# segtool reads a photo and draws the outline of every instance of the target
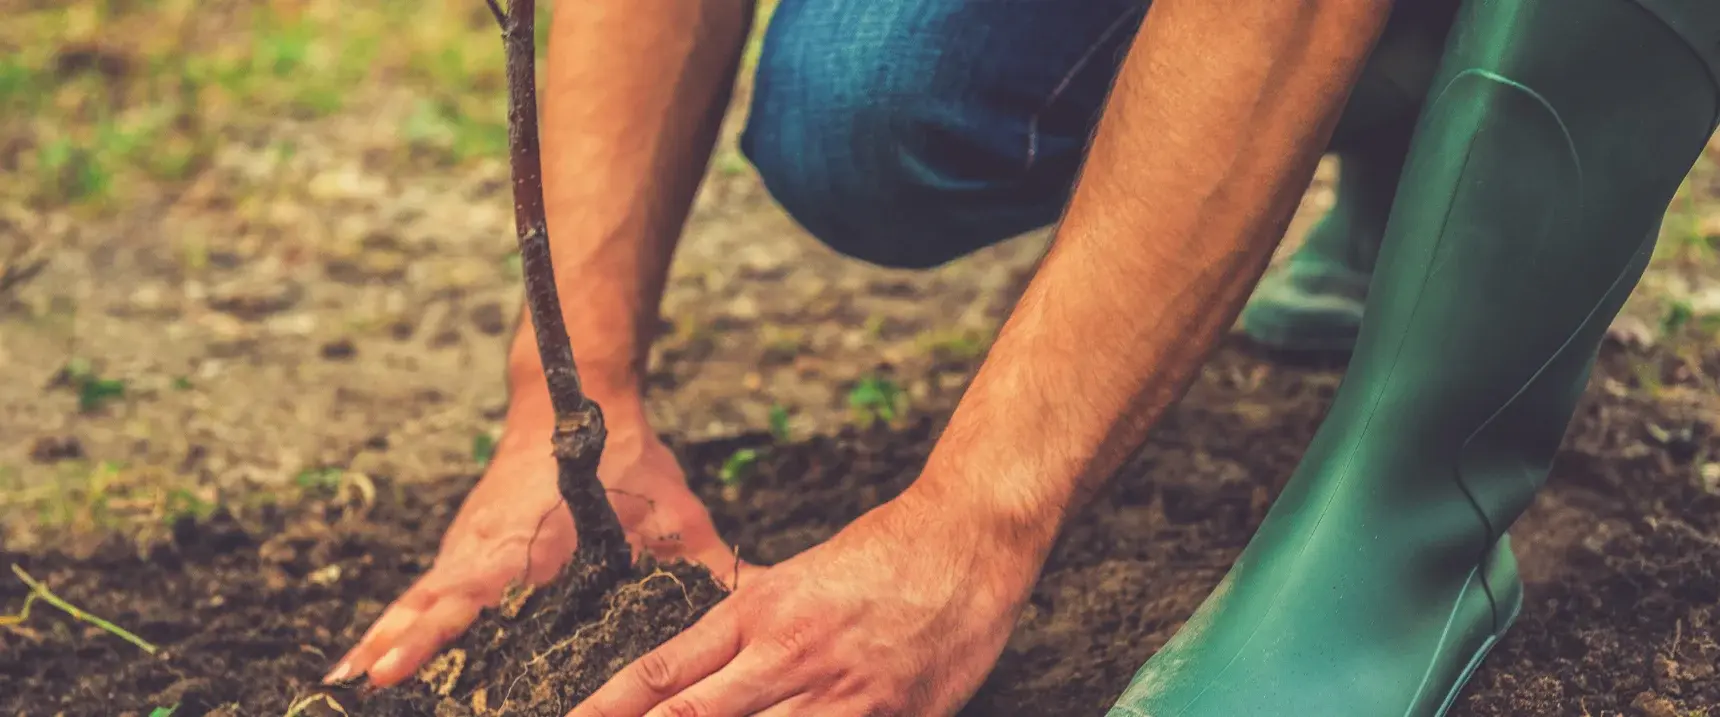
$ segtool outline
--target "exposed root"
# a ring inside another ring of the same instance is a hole
[[[680,578],[659,568],[640,581],[619,587],[610,599],[610,605],[601,620],[581,627],[572,635],[558,642],[532,658],[526,665],[531,666],[539,665],[553,655],[560,652],[577,643],[591,630],[610,625],[615,617],[615,613],[632,598],[643,592],[652,581],[662,577],[674,582],[679,588],[689,609],[696,609],[686,585]]]

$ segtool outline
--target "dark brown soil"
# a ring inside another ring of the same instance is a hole
[[[363,715],[478,715],[496,713],[525,717],[562,717],[624,666],[691,625],[727,593],[706,569],[682,563],[659,567],[648,560],[618,585],[602,593],[592,587],[597,576],[577,565],[543,588],[510,594],[501,608],[485,615],[470,631],[419,672],[416,688],[352,695],[330,694],[339,703],[361,705]]]
[[[368,510],[334,498],[241,519],[225,516],[176,527],[172,542],[146,549],[113,541],[90,556],[0,554],[0,563],[17,562],[71,601],[164,647],[157,658],[41,606],[23,628],[0,629],[0,715],[146,715],[152,707],[180,703],[178,714],[280,715],[315,690],[315,680],[426,563],[469,478],[426,485],[381,484]],[[1454,714],[1478,716],[1633,715],[1680,717],[1720,706],[1720,494],[1702,469],[1718,460],[1711,422],[1642,386],[1641,358],[1609,349],[1546,492],[1514,532],[1530,594],[1524,616],[1469,687]],[[1062,540],[1001,663],[964,715],[1101,715],[1139,665],[1170,636],[1223,574],[1294,465],[1339,381],[1335,367],[1279,365],[1234,346],[1221,352],[1141,454]],[[447,684],[450,671],[384,695],[335,694],[350,715],[457,714],[479,684],[489,706],[530,695],[540,706],[516,714],[560,714],[570,700],[629,658],[689,623],[720,594],[698,571],[673,566],[664,574],[647,567],[618,594],[595,600],[567,584],[538,591],[505,631],[492,621],[465,637],[452,699],[436,708],[435,687]],[[855,432],[783,446],[755,437],[686,446],[683,457],[725,531],[751,559],[776,562],[814,544],[912,481],[939,427],[930,420],[899,432]],[[764,456],[736,499],[727,501],[711,477],[733,449],[764,446]],[[24,586],[0,579],[0,610],[16,610]],[[324,703],[304,714],[336,714]]]

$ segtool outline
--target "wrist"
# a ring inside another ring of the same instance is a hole
[[[602,413],[610,445],[636,444],[636,436],[652,434],[642,396],[634,383],[630,385],[602,380],[587,380],[585,371],[581,370],[581,387],[589,400],[597,404]],[[547,437],[552,432],[554,424],[554,410],[545,379],[538,364],[534,363],[528,368],[513,366],[509,374],[509,398],[505,432],[511,434],[527,434],[532,437]],[[593,372],[593,377],[602,376],[601,372]]]
[[[1047,503],[1006,498],[999,492],[985,488],[984,481],[942,472],[924,472],[897,500],[917,526],[915,532],[923,535],[929,526],[938,526],[934,533],[946,534],[954,548],[972,551],[976,576],[992,586],[995,592],[1009,599],[1030,588],[1036,581],[1060,530],[1063,511]]]

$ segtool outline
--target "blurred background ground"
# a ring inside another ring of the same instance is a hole
[[[143,528],[218,505],[273,501],[295,489],[357,473],[411,482],[474,473],[487,455],[504,403],[500,366],[519,300],[506,182],[502,57],[492,18],[478,0],[382,1],[2,0],[0,30],[0,519],[0,538],[21,550],[51,534]],[[835,255],[808,238],[771,203],[729,141],[713,167],[674,270],[652,366],[653,408],[660,430],[688,440],[765,430],[775,412],[795,435],[826,432],[853,419],[848,400],[856,384],[899,386],[919,412],[949,404],[1044,246],[1044,234],[1021,238],[931,272],[882,271]],[[1720,330],[1720,296],[1709,269],[1720,241],[1720,180],[1705,161],[1672,209],[1655,268],[1614,332],[1623,341],[1701,348]],[[1305,202],[1286,248],[1330,200],[1328,165]],[[1674,381],[1667,400],[1705,402],[1713,395]],[[747,95],[744,80],[728,136],[739,128]]]

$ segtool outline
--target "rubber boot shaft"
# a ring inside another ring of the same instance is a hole
[[[1660,217],[1716,127],[1720,94],[1714,71],[1720,50],[1720,4],[1710,0],[1471,0],[1462,10],[1416,134],[1388,225],[1350,370],[1305,458],[1232,570],[1180,632],[1137,675],[1111,714],[1117,716],[1249,717],[1273,715],[1444,715],[1464,683],[1522,606],[1521,588],[1505,534],[1545,480],[1605,331],[1649,262]]]

